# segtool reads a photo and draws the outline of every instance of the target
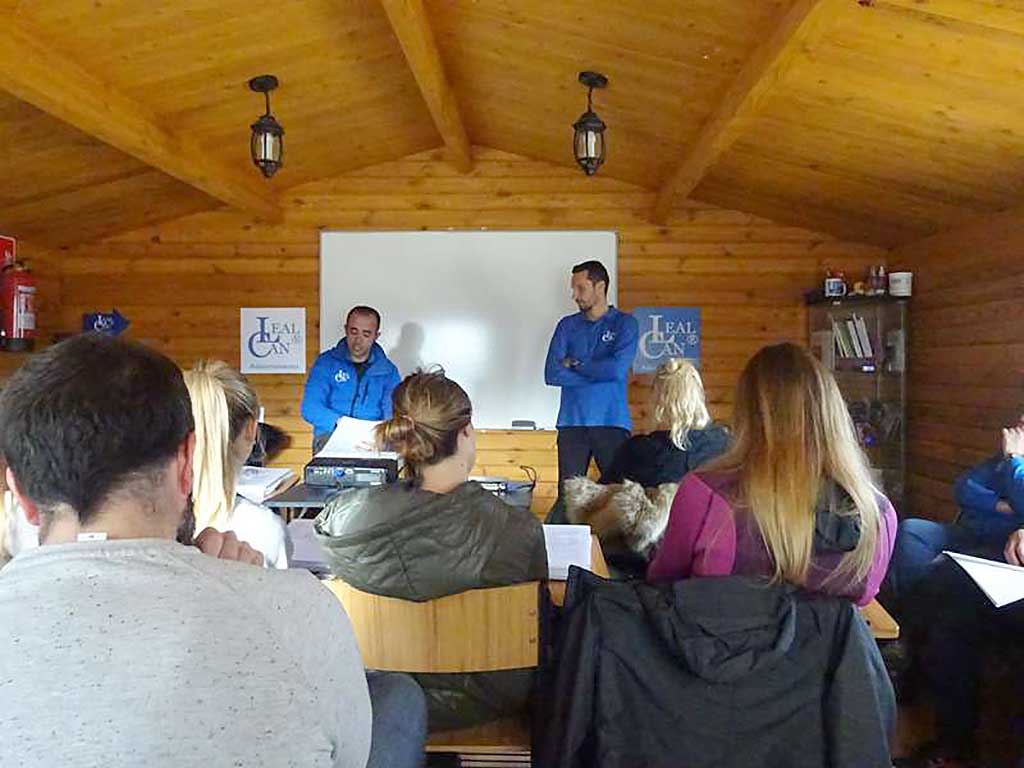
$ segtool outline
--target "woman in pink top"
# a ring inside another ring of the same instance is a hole
[[[889,500],[873,486],[866,458],[860,448],[844,402],[832,375],[802,347],[787,343],[763,348],[746,364],[734,400],[734,445],[725,455],[684,478],[674,499],[666,531],[647,570],[649,582],[669,582],[692,576],[731,575],[762,576],[798,585],[810,591],[846,597],[863,606],[873,599],[885,574],[897,526],[896,514]]]

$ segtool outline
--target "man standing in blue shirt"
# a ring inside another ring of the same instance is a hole
[[[581,312],[561,318],[550,342],[545,369],[545,384],[561,387],[561,398],[557,424],[558,434],[559,498],[565,478],[586,474],[592,456],[602,472],[609,466],[618,448],[628,439],[632,425],[627,396],[628,373],[636,353],[639,331],[636,319],[608,304],[609,274],[599,261],[587,261],[573,267],[571,281],[572,296]],[[549,522],[565,522],[561,504],[557,502],[549,517]]]
[[[349,311],[345,324],[345,337],[335,347],[320,354],[312,366],[306,385],[301,407],[301,415],[314,428],[313,453],[317,453],[327,441],[341,416],[377,421],[392,417],[392,394],[400,379],[399,371],[376,342],[380,334],[380,313],[369,306],[356,306]]]

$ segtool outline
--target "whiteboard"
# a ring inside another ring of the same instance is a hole
[[[468,392],[474,407],[474,425],[479,428],[508,429],[514,419],[533,420],[539,428],[555,428],[560,390],[544,384],[544,366],[548,344],[559,318],[577,311],[569,287],[572,265],[592,259],[603,262],[611,277],[609,302],[614,304],[617,281],[617,234],[606,231],[538,232],[467,231],[417,232],[322,232],[320,244],[320,351],[333,347],[341,337],[345,316],[351,307],[361,303],[375,307],[382,315],[380,344],[404,376],[421,367],[439,365]]]

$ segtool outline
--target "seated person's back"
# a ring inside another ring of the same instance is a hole
[[[259,401],[255,392],[243,375],[221,361],[201,361],[183,375],[191,400],[196,430],[196,447],[194,457],[193,499],[197,528],[212,527],[220,531],[231,531],[264,555],[266,567],[288,568],[288,537],[283,521],[268,508],[237,495],[237,482],[247,457],[251,454],[258,432]]]
[[[896,514],[887,498],[872,485],[868,462],[857,442],[850,417],[833,377],[805,350],[791,343],[765,347],[751,358],[740,377],[734,404],[734,445],[725,455],[682,480],[673,502],[666,531],[646,574],[651,582],[672,581],[690,576],[735,574],[770,578],[866,604],[875,596],[888,565],[896,530]]]
[[[407,377],[394,392],[394,415],[378,427],[378,441],[402,454],[410,479],[390,486],[345,491],[329,503],[315,523],[336,575],[359,590],[397,598],[424,601],[476,588],[500,586],[547,578],[547,561],[542,526],[528,510],[510,506],[467,479],[475,459],[475,438],[470,401],[460,386],[440,373],[420,372]],[[431,729],[467,726],[516,711],[525,704],[533,675],[513,671],[464,675],[417,675],[427,695]]]
[[[285,764],[363,768],[370,746],[370,706],[364,673],[351,627],[335,599],[308,574],[274,572],[216,559],[174,539],[191,540],[194,521],[188,503],[192,482],[193,420],[181,372],[161,354],[129,342],[89,335],[76,337],[35,356],[8,383],[0,397],[0,449],[10,465],[10,484],[29,521],[39,526],[41,547],[20,553],[0,573],[0,673],[3,705],[0,736],[4,758],[26,766],[142,765],[175,767]]]
[[[678,483],[684,475],[719,455],[727,448],[729,440],[728,431],[722,426],[713,424],[707,408],[703,383],[697,369],[687,360],[673,358],[660,366],[655,374],[652,393],[653,419],[656,429],[648,434],[633,436],[618,449],[611,465],[601,476],[602,484],[615,484],[630,480],[648,488],[666,483]]]
[[[677,485],[686,474],[719,455],[728,447],[729,433],[723,426],[712,424],[700,374],[690,362],[675,357],[662,364],[655,373],[652,394],[653,418],[656,430],[648,434],[635,435],[622,444],[597,484],[586,477],[566,478],[562,491],[567,520],[572,523],[588,524],[600,538],[605,555],[614,573],[628,577],[643,576],[650,551],[663,536]]]

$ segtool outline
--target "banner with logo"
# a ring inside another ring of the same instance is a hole
[[[306,332],[305,307],[295,308],[241,308],[241,372],[247,374],[306,374]]]
[[[663,363],[672,358],[685,358],[699,368],[701,353],[701,308],[689,307],[638,307],[632,313],[639,323],[639,342],[633,366],[633,373],[652,373]]]

